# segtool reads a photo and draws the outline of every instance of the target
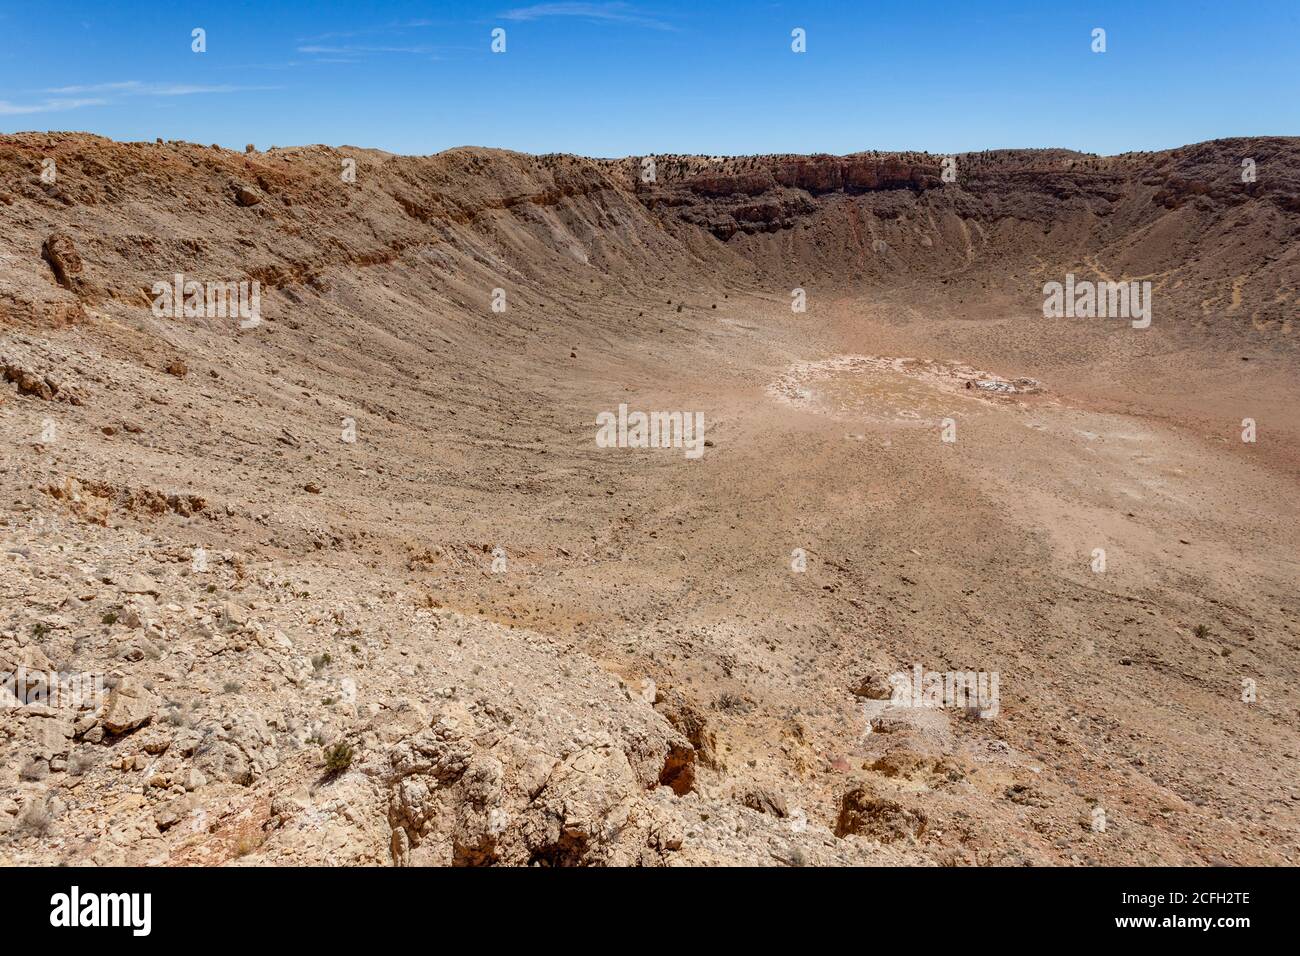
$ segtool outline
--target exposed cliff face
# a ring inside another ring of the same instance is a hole
[[[1068,270],[1096,278],[1152,278],[1169,307],[1189,326],[1280,328],[1294,311],[1300,232],[1300,143],[1293,139],[1258,138],[1210,142],[1164,152],[1098,157],[1061,150],[1010,150],[958,155],[945,182],[945,157],[923,154],[856,154],[851,156],[655,157],[655,181],[645,182],[640,160],[612,164],[644,204],[661,217],[707,231],[773,279],[906,284],[911,281],[966,280],[1028,294]]]
[[[1254,202],[1294,212],[1300,199],[1300,145],[1294,139],[1258,138],[1215,141],[1163,152],[1100,157],[1063,150],[1001,150],[944,157],[928,154],[879,154],[731,157],[655,156],[655,179],[647,181],[639,159],[618,161],[615,166],[648,206],[683,210],[713,204],[719,214],[736,209],[732,225],[718,230],[724,239],[738,232],[769,231],[763,226],[744,228],[744,213],[757,200],[815,199],[833,194],[852,196],[906,192],[935,199],[935,189],[969,213],[993,220],[1009,215],[1046,221],[1080,203],[1105,216],[1105,206],[1128,199],[1149,200],[1166,209],[1176,209],[1203,196],[1202,211],[1219,211]],[[1242,178],[1246,160],[1250,159],[1249,180]],[[820,208],[804,203],[805,212]]]
[[[712,160],[695,157],[658,157],[657,163],[664,171],[651,182],[643,181],[638,195],[650,207],[674,210],[686,221],[702,226],[725,241],[737,233],[769,232],[792,227],[819,208],[816,199],[831,194],[857,195],[862,193],[901,190],[921,191],[941,184],[939,158],[858,155],[846,157],[820,156],[778,156]]]

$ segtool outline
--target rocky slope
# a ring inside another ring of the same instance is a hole
[[[414,158],[343,146],[232,152],[183,143],[124,144],[75,133],[0,136],[0,487],[7,522],[0,564],[0,670],[100,675],[105,697],[71,709],[36,701],[0,711],[0,852],[9,863],[632,864],[1295,862],[1298,618],[1293,400],[1300,141],[1259,138],[1102,159],[1054,150],[959,155],[956,182],[943,181],[943,158],[918,154],[728,158],[658,156],[650,183],[641,157],[610,161],[468,149]],[[1066,273],[1152,279],[1160,296],[1155,334],[1035,323],[1043,283]],[[915,662],[1004,673],[1002,717],[882,706],[885,676]],[[593,417],[620,404],[706,410],[710,446],[703,458],[595,446]],[[260,282],[262,322],[155,315],[153,286],[178,274],[203,282]],[[1121,558],[1102,580],[1086,566],[1099,534]],[[961,385],[1032,380],[1044,387],[1010,398]],[[1245,414],[1264,422],[1256,458],[1234,439]],[[964,437],[953,447],[930,436],[953,413]],[[1248,709],[1239,700],[1243,675],[1264,689]],[[790,312],[793,287],[807,289],[809,313]],[[808,552],[808,572],[791,573],[792,549]],[[1241,182],[1241,158],[1256,159],[1257,181]]]

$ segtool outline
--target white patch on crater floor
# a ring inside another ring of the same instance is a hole
[[[953,412],[953,398],[996,400],[1042,392],[1041,383],[1027,378],[1007,380],[958,362],[843,354],[830,359],[795,363],[767,387],[767,393],[778,402],[820,413],[886,424],[911,425],[934,425]]]

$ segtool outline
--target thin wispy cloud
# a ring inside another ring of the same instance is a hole
[[[42,102],[30,104],[16,104],[6,101],[0,100],[0,115],[22,115],[65,111],[90,106],[104,105],[109,101],[102,99],[48,99]]]
[[[429,19],[412,19],[414,20],[399,21],[377,26],[349,30],[333,31],[299,38],[297,42],[307,44],[331,40],[348,39],[366,36],[372,37],[387,34],[399,33],[404,30],[425,28],[450,25],[450,21],[440,21]]]
[[[88,94],[92,93],[107,94],[159,96],[179,96],[205,94],[230,93],[273,89],[273,87],[255,86],[185,84],[175,83],[145,83],[138,81],[123,81],[119,82],[59,87],[47,89],[41,92],[60,95]]]
[[[30,103],[18,103],[0,100],[0,115],[21,115],[69,111],[89,107],[106,106],[131,96],[170,97],[210,94],[222,94],[277,89],[277,87],[255,86],[186,84],[165,82],[146,83],[141,81],[132,80],[89,84],[70,85],[39,90],[46,98]]]
[[[278,88],[273,86],[193,85],[176,84],[149,90],[147,95],[162,96],[178,96],[208,94],[216,94],[273,90]]]
[[[295,52],[312,58],[306,62],[313,64],[342,63],[357,63],[377,57],[392,56],[418,56],[440,61],[448,46],[416,42],[428,28],[450,25],[448,21],[421,18],[396,21],[352,29],[338,30],[297,38]]]
[[[125,81],[121,82],[84,85],[66,86],[46,89],[42,92],[57,94],[72,94],[96,92],[100,93],[129,91],[143,86],[139,81]]]
[[[435,48],[424,46],[371,46],[355,45],[333,46],[308,45],[296,47],[296,51],[303,54],[345,56],[376,54],[394,54],[432,55],[436,52]]]
[[[509,10],[499,15],[502,19],[516,21],[533,21],[548,18],[565,17],[582,19],[592,22],[621,23],[663,30],[675,30],[675,26],[643,14],[627,4],[620,2],[600,3],[578,2],[557,2],[537,4]]]

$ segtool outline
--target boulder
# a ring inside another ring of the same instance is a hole
[[[83,264],[72,240],[67,234],[57,233],[50,236],[45,242],[42,249],[42,258],[49,263],[60,286],[75,291],[81,284],[80,277],[83,271]]]
[[[234,198],[237,204],[242,207],[250,207],[260,204],[263,200],[261,193],[251,187],[241,184],[235,184],[233,187]]]
[[[925,833],[928,825],[928,817],[919,810],[905,807],[897,801],[877,796],[864,787],[857,787],[847,792],[841,799],[840,810],[834,833],[839,837],[858,835],[884,843],[919,838]]]
[[[150,723],[156,714],[158,700],[153,693],[131,681],[125,680],[111,691],[100,721],[102,726],[109,732],[116,735],[128,733]]]

